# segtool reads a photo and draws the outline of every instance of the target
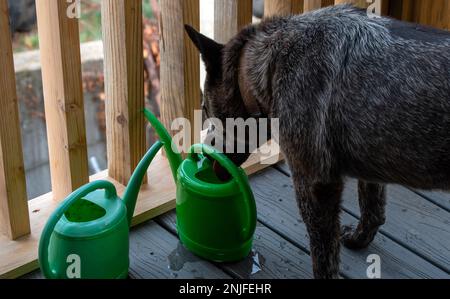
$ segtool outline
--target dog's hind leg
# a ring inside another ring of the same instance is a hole
[[[385,223],[386,188],[384,185],[359,181],[358,189],[359,203],[361,213],[361,217],[357,228],[353,230],[351,227],[344,227],[342,234],[342,241],[345,247],[356,250],[366,248],[374,239],[378,231],[379,227]]]
[[[310,245],[313,268],[315,278],[322,279],[332,279],[339,278],[340,228],[340,218],[339,220],[341,198],[343,187],[342,181],[330,183],[316,183],[302,177],[294,174],[294,179],[299,207],[310,237]]]

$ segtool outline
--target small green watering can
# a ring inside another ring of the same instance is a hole
[[[42,272],[46,278],[55,279],[110,279],[127,278],[129,266],[129,229],[136,204],[138,194],[144,177],[151,162],[164,144],[157,142],[147,153],[138,165],[131,178],[122,200],[117,195],[116,189],[112,183],[105,181],[97,181],[86,185],[75,191],[64,200],[50,217],[43,231],[39,245],[39,261]]]
[[[198,144],[192,146],[186,159],[183,161],[181,155],[172,150],[172,140],[166,129],[151,112],[145,110],[145,115],[158,134],[163,143],[177,187],[176,200],[177,226],[179,236],[181,241],[188,250],[205,259],[217,262],[230,262],[242,260],[248,256],[251,250],[253,238],[256,226],[256,207],[254,197],[249,185],[247,177],[243,169],[238,167],[224,155],[212,147]],[[221,181],[216,175],[213,169],[213,161],[217,161],[231,175],[232,179],[226,182]]]

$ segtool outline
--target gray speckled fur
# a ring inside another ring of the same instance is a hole
[[[199,48],[208,67],[208,76],[205,87],[205,100],[210,114],[221,119],[228,117],[248,117],[241,96],[237,79],[238,68],[243,66],[251,90],[267,116],[280,119],[280,144],[292,171],[299,206],[310,235],[314,273],[317,278],[337,278],[339,269],[340,201],[345,178],[352,177],[360,180],[360,201],[362,217],[356,231],[345,230],[343,236],[344,244],[352,248],[365,247],[372,241],[380,225],[384,223],[385,183],[394,183],[422,189],[450,190],[450,43],[428,43],[394,36],[387,28],[389,19],[370,19],[362,12],[349,6],[334,6],[303,15],[269,19],[258,25],[247,27],[226,45],[210,47],[204,37],[191,35]],[[245,54],[244,64],[239,67],[239,58]],[[220,56],[219,60],[208,58]]]

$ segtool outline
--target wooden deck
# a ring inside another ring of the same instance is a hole
[[[130,277],[135,279],[144,278],[228,278],[263,279],[292,278],[305,279],[312,278],[312,273],[307,232],[296,207],[292,183],[289,177],[289,171],[283,163],[252,176],[250,180],[257,202],[259,221],[255,236],[253,255],[240,263],[232,264],[213,264],[200,259],[188,252],[178,241],[175,227],[176,217],[175,212],[171,212],[153,221],[148,222],[133,229],[131,234],[130,267]],[[369,264],[365,261],[370,254],[380,255],[382,278],[404,279],[409,278],[450,278],[450,194],[413,191],[399,186],[389,186],[388,193],[387,221],[371,246],[367,249],[357,252],[342,248],[341,255],[341,274],[343,278],[361,279],[367,278],[366,273]],[[342,224],[356,224],[359,213],[356,195],[356,181],[349,181],[344,194],[342,220]],[[26,278],[41,278],[39,273],[33,273]]]

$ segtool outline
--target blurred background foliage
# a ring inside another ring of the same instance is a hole
[[[39,48],[39,42],[35,20],[34,11],[29,11],[35,9],[33,1],[26,1],[22,4],[20,0],[10,0],[10,5],[11,15],[15,14],[19,18],[28,18],[27,22],[32,22],[29,25],[31,31],[27,32],[14,32],[14,52],[20,52],[30,50],[34,50]],[[80,30],[80,39],[81,43],[98,40],[102,39],[101,18],[101,0],[81,0],[81,17],[79,22]],[[151,4],[151,0],[143,0],[143,14],[146,19],[154,19],[153,8]],[[26,16],[21,16],[25,13],[26,9]]]

